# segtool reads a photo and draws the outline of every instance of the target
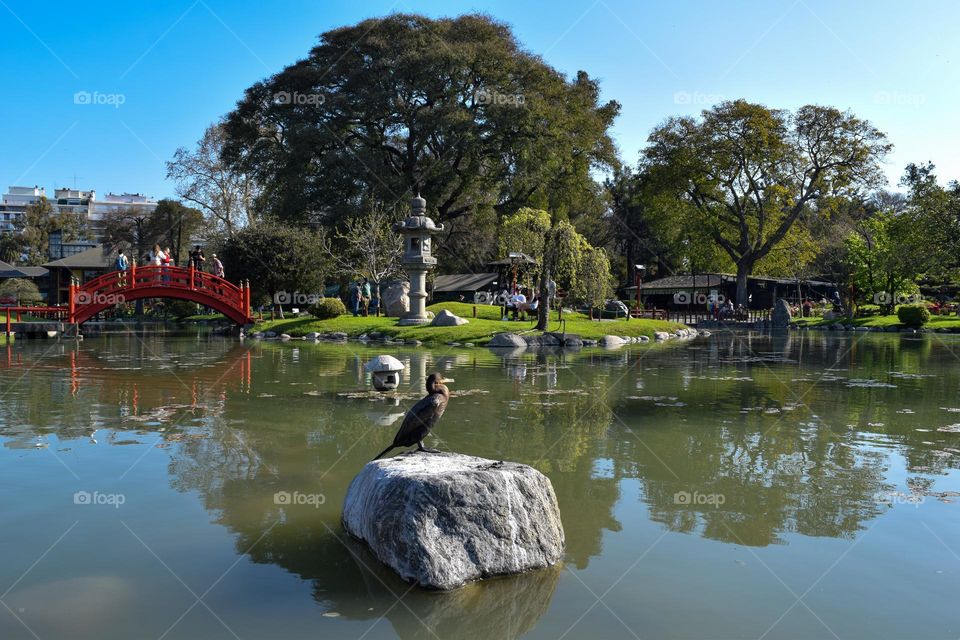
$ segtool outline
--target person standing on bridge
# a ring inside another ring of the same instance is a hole
[[[164,276],[163,280],[166,282],[170,281],[170,277],[167,274],[167,267],[175,266],[170,247],[168,245],[162,253],[163,257],[162,261],[164,269],[163,270]]]
[[[203,264],[205,261],[201,245],[196,245],[193,251],[189,255],[190,263],[195,272],[195,286],[200,285],[202,279],[200,274],[203,272]]]
[[[127,258],[124,253],[122,248],[118,250],[118,255],[115,262],[115,266],[118,272],[118,282],[120,287],[126,287],[126,274],[129,264]]]
[[[225,277],[225,271],[222,262],[218,259],[217,254],[213,253],[211,257],[212,259],[212,273],[213,275],[221,278]]]

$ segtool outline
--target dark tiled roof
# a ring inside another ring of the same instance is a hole
[[[435,277],[433,291],[438,292],[465,291],[475,291],[490,284],[497,279],[498,275],[495,273],[481,273],[477,274],[461,274],[439,275]]]
[[[61,267],[62,268],[85,269],[97,269],[106,268],[112,270],[116,259],[117,254],[115,250],[110,250],[103,246],[98,246],[67,257],[44,264],[43,266],[49,268]]]
[[[21,266],[15,266],[0,260],[0,279],[15,278],[34,278],[41,277],[47,274],[47,270],[41,267]]]

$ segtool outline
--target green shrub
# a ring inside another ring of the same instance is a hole
[[[185,300],[173,299],[164,301],[164,311],[169,315],[175,318],[182,318],[193,315],[198,314],[198,305],[194,302]]]
[[[344,303],[338,298],[324,298],[309,307],[308,312],[316,318],[322,320],[335,318],[347,312]]]
[[[901,305],[897,311],[898,318],[902,324],[909,327],[918,328],[929,322],[931,315],[928,309],[925,305]]]

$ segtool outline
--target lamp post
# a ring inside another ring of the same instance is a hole
[[[641,264],[635,264],[635,282],[636,294],[635,311],[638,318],[640,317],[641,291],[642,285],[642,277],[645,270],[645,266]]]

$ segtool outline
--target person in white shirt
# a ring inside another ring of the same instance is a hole
[[[510,299],[512,310],[513,319],[516,320],[517,318],[518,311],[520,311],[521,307],[526,304],[527,300],[521,289],[518,289],[516,293]]]

